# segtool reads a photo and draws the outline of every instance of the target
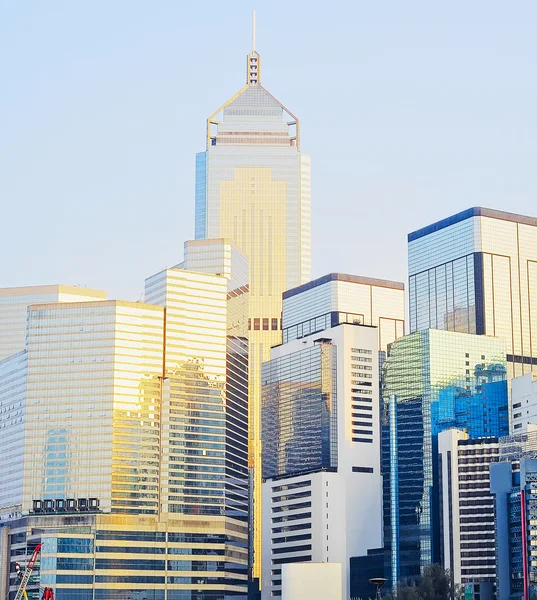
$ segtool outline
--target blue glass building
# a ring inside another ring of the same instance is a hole
[[[440,560],[437,455],[437,438],[439,432],[454,427],[465,430],[472,436],[495,436],[506,435],[508,431],[508,403],[504,341],[496,338],[439,330],[426,330],[403,337],[391,345],[383,372],[382,450],[385,554],[388,579],[392,582],[417,579],[425,566]]]

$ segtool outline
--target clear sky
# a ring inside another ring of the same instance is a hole
[[[182,260],[184,240],[194,237],[194,154],[205,149],[205,119],[244,84],[247,51],[251,48],[251,9],[257,9],[257,48],[263,59],[263,85],[301,119],[303,151],[312,154],[313,276],[333,271],[406,281],[406,233],[471,206],[483,206],[537,216],[536,144],[537,136],[537,3],[533,0],[375,1],[259,0],[254,4],[243,0],[190,2],[177,0],[0,0],[0,287],[57,283],[70,283],[106,289],[110,298],[139,299],[145,277]]]

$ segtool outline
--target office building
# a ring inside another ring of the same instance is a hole
[[[255,553],[254,578],[260,577],[261,538],[259,527],[261,516],[260,379],[262,362],[269,359],[271,346],[281,343],[282,292],[309,280],[311,267],[310,212],[310,157],[302,153],[300,147],[300,124],[298,119],[261,85],[261,58],[254,46],[247,58],[246,85],[207,119],[207,149],[196,156],[196,206],[195,239],[224,238],[232,240],[249,259],[250,318],[250,460],[254,485],[251,528],[256,536],[251,550]]]
[[[355,323],[377,327],[379,348],[382,363],[386,355],[387,346],[404,334],[405,304],[403,283],[338,273],[332,273],[284,292],[283,297],[283,307],[282,330],[284,343],[313,334],[341,323]]]
[[[477,207],[467,210],[408,234],[409,272],[409,304],[410,332],[433,328],[500,337],[505,341],[509,378],[537,370],[537,350],[532,341],[537,339],[537,218]]]
[[[537,460],[535,454],[537,432],[533,432],[530,446],[534,449],[526,455],[524,447],[527,443],[521,441],[525,434],[513,436],[519,440],[507,438],[500,441],[500,462],[490,466],[490,490],[494,497],[495,507],[496,566],[497,570],[496,586],[498,599],[503,598],[530,600],[537,591],[537,551],[534,546],[537,535],[537,522],[535,518],[535,508],[537,504],[537,495],[535,487],[537,480]],[[521,452],[513,452],[513,447],[518,445]],[[503,451],[502,446],[508,447]]]
[[[470,590],[475,600],[491,600],[495,599],[496,565],[494,499],[490,492],[490,481],[489,470],[490,464],[499,461],[499,442],[497,437],[470,438],[467,433],[459,429],[450,429],[441,432],[438,437],[440,504],[440,524],[441,564],[451,572],[453,588],[462,584],[466,590]]]
[[[392,344],[384,366],[383,384],[382,443],[384,498],[384,541],[386,550],[387,576],[391,583],[418,578],[425,567],[440,560],[438,503],[437,438],[439,432],[453,427],[466,430],[470,437],[503,436],[508,432],[508,409],[505,348],[503,341],[497,338],[431,329],[406,335]]]
[[[365,555],[356,557],[351,557],[350,562],[350,599],[368,599],[373,597],[376,593],[377,586],[369,581],[374,578],[384,577],[384,572],[385,568],[384,561],[384,548],[377,548],[373,549],[369,549]]]
[[[26,350],[0,362],[0,377],[13,384],[1,401],[9,404],[9,411],[0,413],[2,431],[24,430],[22,450],[15,444],[12,450],[19,467],[18,478],[2,471],[1,480],[5,500],[0,521],[0,571],[13,596],[16,586],[13,561],[26,562],[37,543],[42,543],[38,584],[53,588],[56,598],[75,600],[120,599],[173,600],[246,598],[248,574],[247,331],[247,278],[236,288],[241,268],[230,266],[229,277],[170,268],[146,280],[147,304],[112,301],[32,305],[28,312],[28,338]]]
[[[515,378],[511,382],[511,395],[510,399],[511,405],[511,409],[510,413],[511,419],[511,434],[523,433],[533,430],[537,428],[537,377],[529,373]]]
[[[26,345],[26,327],[27,307],[32,304],[38,304],[56,302],[77,302],[103,300],[107,297],[104,291],[75,286],[61,285],[47,285],[43,286],[16,287],[12,288],[0,288],[0,360],[25,349]]]
[[[350,559],[382,544],[381,493],[378,376],[378,333],[376,328],[357,324],[341,323],[312,335],[290,341],[271,350],[271,360],[263,365],[263,398],[262,421],[263,457],[263,576],[262,599],[282,595],[282,567],[291,563],[304,562],[340,563],[343,597],[348,598],[350,589]]]

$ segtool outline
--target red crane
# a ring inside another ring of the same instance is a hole
[[[23,574],[20,565],[16,562],[16,567],[17,575],[20,581],[20,583],[16,594],[14,600],[20,600],[23,598],[27,599],[28,597],[26,590],[26,587],[29,581],[42,546],[40,542],[35,548]],[[51,588],[45,588],[43,596],[43,600],[54,600],[53,592]]]

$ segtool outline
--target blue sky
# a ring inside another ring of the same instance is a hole
[[[483,0],[443,2],[284,1],[181,2],[177,0],[47,0],[0,3],[0,209],[0,286],[70,283],[106,289],[112,298],[139,299],[145,277],[182,260],[183,241],[194,236],[194,154],[204,149],[206,118],[244,84],[246,55],[251,45],[251,9],[257,8],[257,48],[263,59],[263,85],[301,118],[302,150],[312,154],[313,276],[335,271],[399,280],[406,280],[406,233],[468,207],[478,205],[537,216],[536,117],[537,2]]]

